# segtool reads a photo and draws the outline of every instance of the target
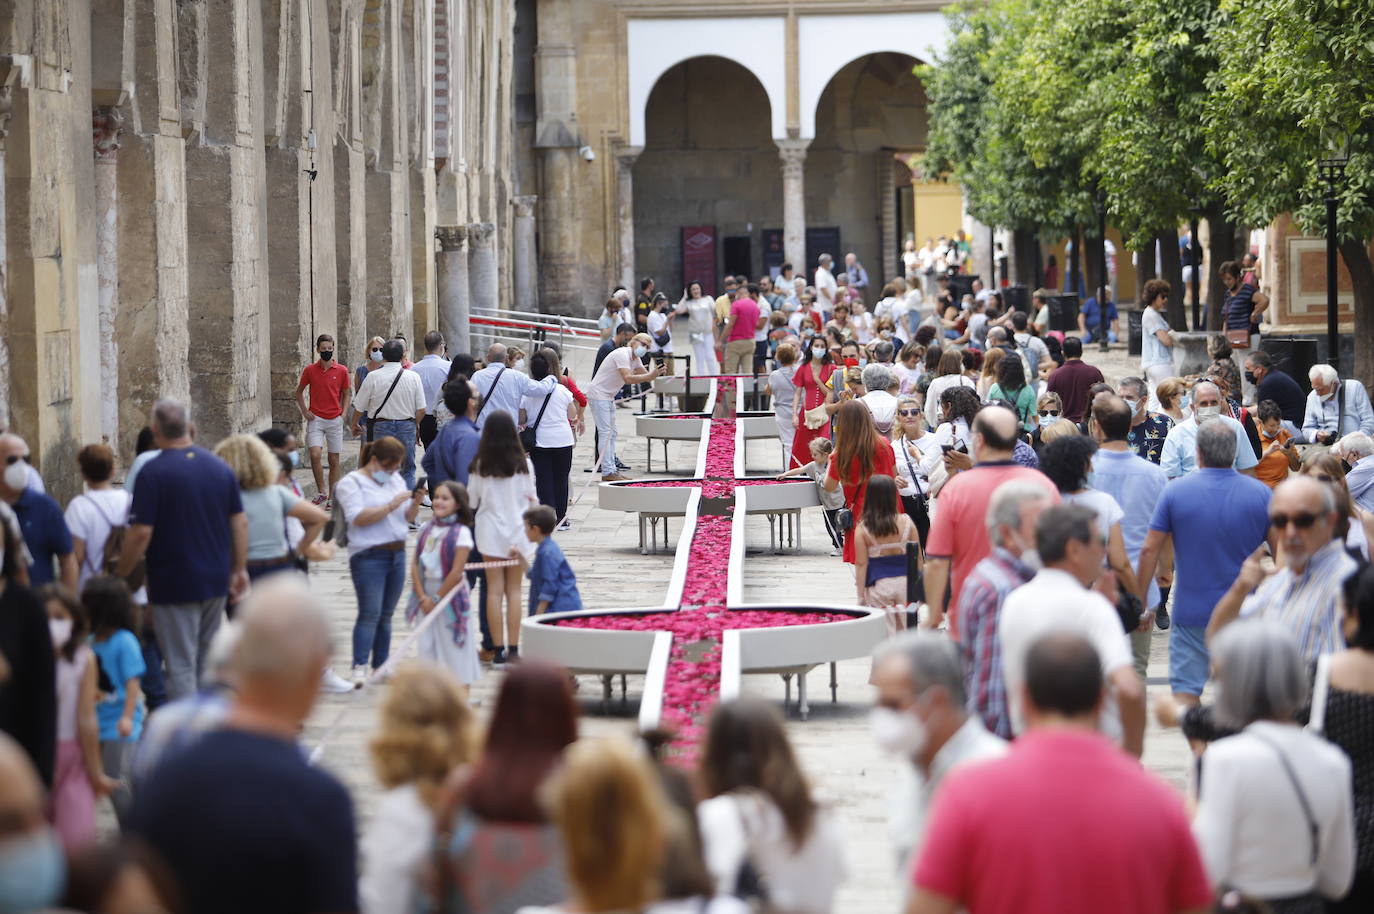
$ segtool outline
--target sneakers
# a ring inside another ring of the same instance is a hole
[[[520,660],[518,645],[509,647],[506,650],[506,658],[508,663],[513,664],[518,663]]]
[[[601,476],[601,481],[606,482],[615,482],[628,480],[628,477],[625,476],[618,472]]]
[[[354,688],[362,688],[366,683],[369,677],[369,671],[366,664],[354,665],[352,669],[352,680]]]
[[[1159,630],[1164,631],[1169,630],[1171,622],[1167,608],[1162,606],[1157,610],[1156,617],[1156,624]]]
[[[617,457],[615,459],[615,463],[618,470],[628,470],[632,468],[623,462]]]
[[[555,531],[566,531],[571,529],[571,523],[566,517],[555,526]]]
[[[316,506],[320,506],[324,504],[328,501],[328,496],[324,493],[318,493],[313,498],[311,503]]]
[[[837,557],[842,555],[842,550],[837,547],[832,547],[829,554],[833,557]]]
[[[337,675],[331,667],[327,667],[323,672],[320,684],[321,693],[340,694],[351,692],[355,689],[355,685]]]
[[[507,649],[501,646],[497,646],[494,651],[492,661],[493,666],[505,666],[507,662]]]

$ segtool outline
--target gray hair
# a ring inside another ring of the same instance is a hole
[[[185,404],[175,399],[165,398],[159,400],[154,404],[151,414],[150,423],[162,438],[169,440],[185,438],[189,432],[189,412]]]
[[[989,541],[995,544],[1002,545],[998,530],[1003,526],[1015,528],[1020,526],[1023,505],[1041,501],[1049,502],[1050,496],[1045,487],[1027,480],[1005,482],[996,489],[989,503],[985,518]]]
[[[235,674],[245,680],[262,680],[279,683],[295,683],[306,677],[319,678],[321,661],[327,661],[332,651],[329,621],[323,605],[308,587],[303,575],[282,573],[255,585],[235,616],[241,631],[229,659]]]
[[[1147,383],[1142,379],[1135,376],[1128,376],[1120,381],[1118,385],[1118,393],[1124,393],[1126,388],[1132,388],[1134,395],[1138,398],[1147,396]]]
[[[1210,650],[1216,667],[1219,687],[1215,707],[1217,722],[1227,727],[1239,729],[1257,720],[1288,721],[1308,696],[1308,681],[1303,661],[1292,632],[1278,623],[1262,619],[1243,619],[1228,625],[1211,641]]]
[[[867,391],[885,391],[892,385],[894,378],[893,372],[883,364],[869,364],[861,372],[862,381]]]
[[[1221,421],[1209,421],[1201,424],[1198,428],[1196,446],[1199,466],[1210,468],[1223,468],[1232,466],[1236,458],[1237,444],[1234,430],[1226,423]]]
[[[959,647],[945,632],[915,630],[902,633],[881,643],[875,652],[875,661],[879,663],[892,656],[902,656],[905,660],[913,694],[919,694],[932,686],[939,685],[948,692],[952,704],[961,709],[967,705],[964,666]]]
[[[1340,454],[1361,457],[1369,456],[1374,453],[1374,439],[1362,432],[1352,432],[1341,438],[1336,447]]]
[[[1061,504],[1052,505],[1040,516],[1036,526],[1036,547],[1043,563],[1048,565],[1066,558],[1069,541],[1088,543],[1092,541],[1092,526],[1098,520],[1096,511],[1082,504]],[[1100,537],[1106,531],[1098,531]]]
[[[1217,394],[1219,398],[1221,394],[1219,386],[1210,380],[1201,379],[1194,382],[1190,391],[1193,402],[1196,403],[1197,395],[1198,390],[1204,387],[1211,387]]]
[[[504,363],[507,352],[507,347],[501,343],[493,343],[487,350],[485,361],[489,364]]]
[[[1324,385],[1330,385],[1338,380],[1337,370],[1328,364],[1315,364],[1309,370],[1309,380],[1318,382]]]
[[[885,340],[881,340],[873,345],[873,352],[874,356],[878,361],[886,363],[891,360],[894,354],[894,345],[889,341]]]

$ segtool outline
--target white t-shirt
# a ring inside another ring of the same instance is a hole
[[[816,305],[822,310],[827,312],[832,310],[838,289],[838,285],[832,272],[824,267],[818,267],[815,273],[815,280],[814,285],[817,292],[817,298]]]
[[[1169,348],[1160,341],[1157,335],[1159,330],[1169,331],[1170,327],[1165,317],[1156,308],[1146,308],[1142,316],[1142,345],[1141,366],[1142,370],[1158,365],[1172,366],[1172,356]]]
[[[376,546],[406,540],[409,528],[405,516],[408,504],[404,501],[379,521],[363,526],[356,524],[355,519],[362,511],[388,503],[398,495],[406,492],[405,482],[399,471],[390,474],[385,483],[378,483],[369,473],[359,470],[347,474],[336,486],[335,496],[348,523],[348,549],[351,556]]]
[[[647,317],[647,327],[649,335],[656,339],[658,335],[666,331],[669,335],[668,342],[660,347],[655,341],[654,348],[650,351],[668,354],[673,353],[672,342],[671,319],[673,314],[666,312],[651,311]]]
[[[85,543],[85,556],[79,568],[78,587],[83,586],[89,578],[103,574],[102,563],[106,542],[113,526],[126,526],[132,497],[127,491],[120,489],[90,490],[72,499],[65,512],[65,521],[71,536],[80,538]]]
[[[1123,519],[1125,513],[1116,500],[1110,494],[1089,488],[1076,493],[1062,493],[1062,503],[1078,504],[1091,508],[1097,514],[1098,530],[1105,540],[1109,535],[1111,528]]]
[[[625,383],[621,374],[621,369],[632,371],[642,370],[642,364],[629,346],[623,346],[615,349],[605,358],[585,391],[588,400],[613,400]]]
[[[563,385],[559,383],[549,395],[545,409],[545,395],[524,396],[521,405],[526,417],[526,427],[532,426],[543,409],[543,414],[536,430],[536,446],[542,448],[560,448],[575,445],[575,438],[568,416],[568,408],[573,402],[572,393]]]

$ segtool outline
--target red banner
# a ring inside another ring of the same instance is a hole
[[[714,296],[716,288],[714,284],[716,276],[716,226],[690,226],[682,228],[681,240],[683,273],[682,279],[684,290],[688,282],[701,282],[705,294]]]

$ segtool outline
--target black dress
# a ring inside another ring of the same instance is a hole
[[[0,650],[10,668],[9,678],[0,685],[0,729],[15,739],[30,756],[45,786],[51,787],[56,753],[56,706],[55,655],[44,606],[32,590],[10,580],[0,595]]]
[[[1374,912],[1374,694],[1348,691],[1330,686],[1327,697],[1324,725],[1324,738],[1343,749],[1352,763],[1353,822],[1356,845],[1355,879],[1350,892],[1341,902],[1328,905],[1329,911]]]

